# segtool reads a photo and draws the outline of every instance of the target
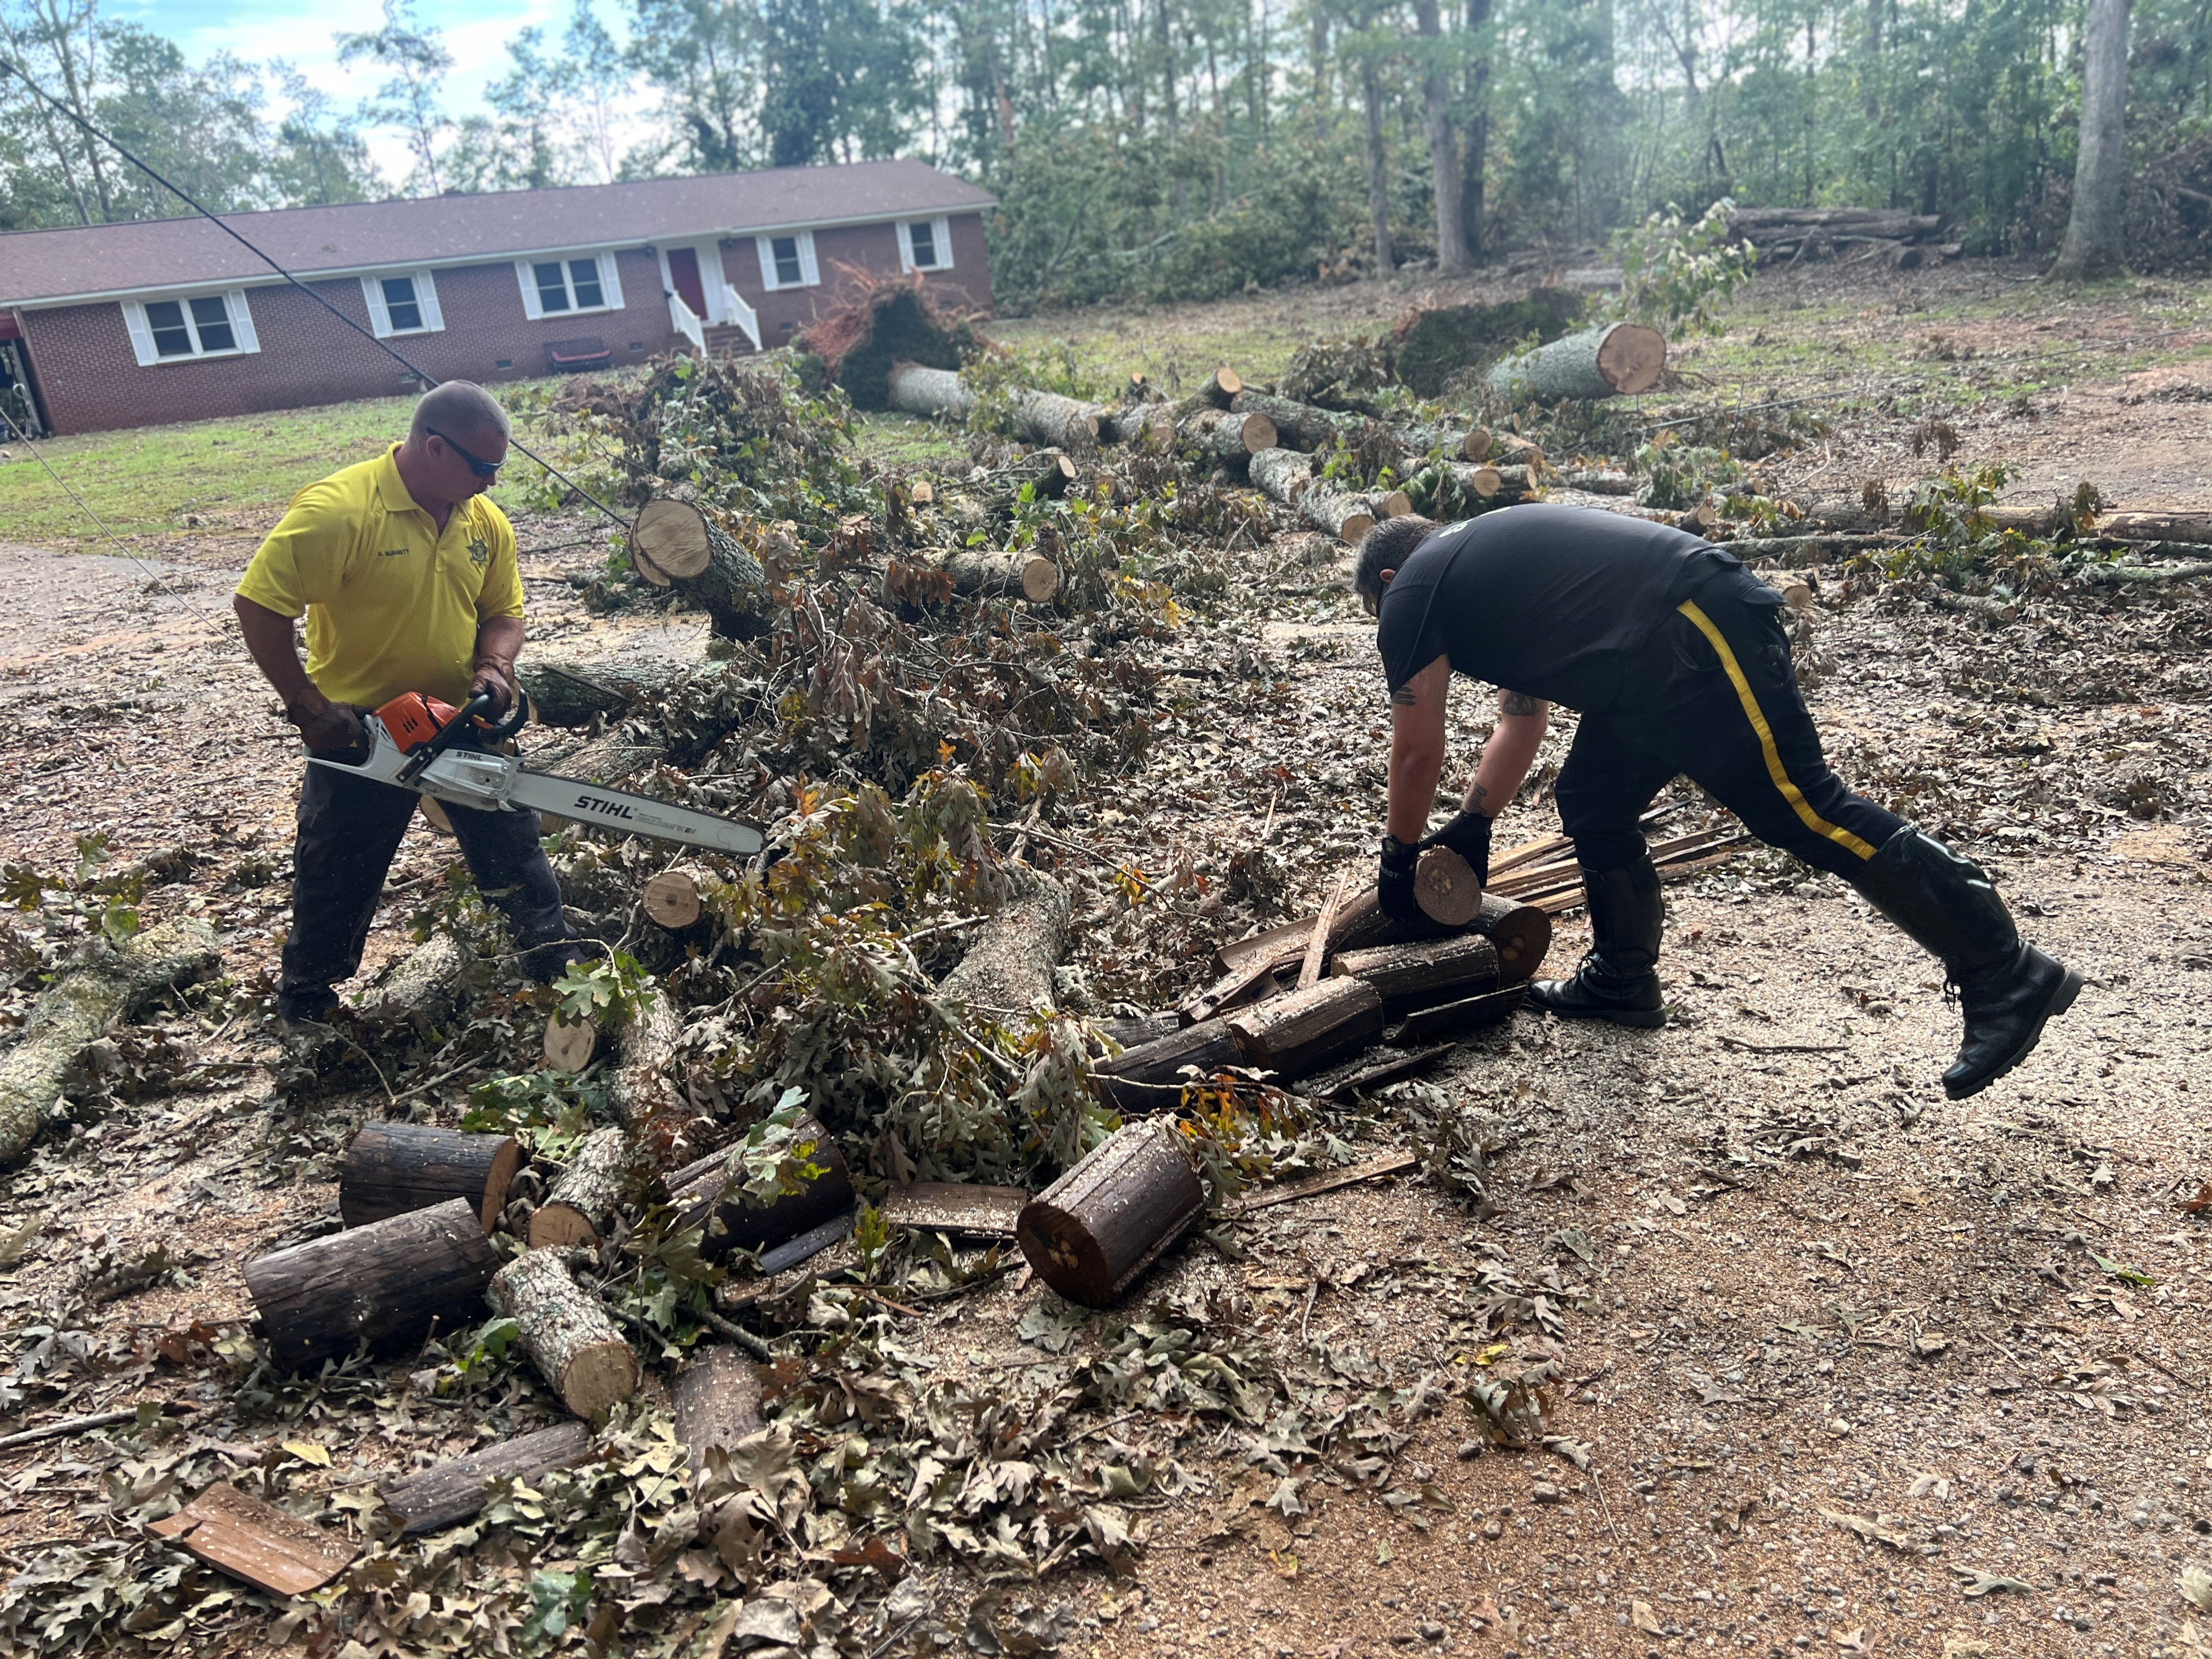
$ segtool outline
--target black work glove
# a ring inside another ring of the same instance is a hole
[[[1415,896],[1415,874],[1420,849],[1419,846],[1401,842],[1386,833],[1382,841],[1377,879],[1380,908],[1386,917],[1399,923],[1419,922],[1423,915]]]
[[[1445,847],[1465,859],[1474,871],[1479,886],[1487,888],[1494,819],[1486,816],[1464,810],[1458,812],[1439,830],[1419,842],[1420,848]]]
[[[309,750],[319,752],[346,751],[363,745],[367,736],[354,709],[349,705],[332,702],[311,684],[286,708],[287,718],[299,729]]]

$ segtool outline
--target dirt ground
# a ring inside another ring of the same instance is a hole
[[[1936,1080],[1958,1037],[1937,968],[1839,884],[1762,854],[1668,889],[1668,1029],[1648,1034],[1519,1018],[1413,1085],[1485,1127],[1498,1213],[1478,1222],[1423,1181],[1400,1178],[1255,1212],[1231,1230],[1239,1256],[1188,1245],[1152,1276],[1147,1296],[1213,1287],[1277,1355],[1401,1389],[1468,1376],[1494,1357],[1465,1334],[1498,1267],[1539,1297],[1562,1367],[1551,1449],[1494,1449],[1463,1406],[1439,1396],[1376,1469],[1297,1457],[1297,1423],[1216,1437],[1146,1412],[1084,1432],[1194,1477],[1183,1495],[1136,1503],[1150,1537],[1127,1581],[1085,1571],[1042,1587],[1075,1601],[1071,1653],[1338,1659],[1433,1649],[1487,1655],[2199,1655],[2212,1653],[2212,1623],[2181,1595],[2184,1565],[2212,1566],[2212,1214],[2182,1209],[2212,1176],[2212,1083],[2197,1067],[2212,1021],[2211,603],[2192,586],[2038,599],[2005,628],[1828,580],[1808,698],[1844,779],[1982,858],[2035,939],[2088,975],[2088,988],[2026,1065],[1971,1102],[1948,1103]],[[147,907],[209,916],[240,988],[270,972],[283,927],[296,748],[240,649],[227,599],[249,539],[173,548],[153,565],[0,545],[0,858],[53,868],[96,832],[125,860],[185,843],[204,861]],[[331,1209],[328,1122],[307,1123],[275,1091],[273,1040],[245,994],[204,1013],[164,1015],[207,1087],[185,1097],[149,1096],[47,1141],[0,1186],[0,1234],[43,1223],[0,1284],[0,1313],[26,1326],[59,1281],[164,1244],[195,1282],[123,1292],[96,1308],[94,1334],[146,1345],[181,1322],[244,1316],[239,1265]],[[1086,843],[1157,870],[1190,835],[1273,835],[1295,896],[1371,841],[1380,809],[1384,704],[1364,627],[1322,571],[1255,576],[1218,637],[1243,636],[1288,690],[1266,707],[1224,708],[1075,820]],[[2170,336],[2173,362],[2051,392],[2028,416],[1961,399],[1966,455],[2008,459],[2039,496],[2090,476],[2120,505],[2212,508],[2201,439],[2204,334]],[[84,1498],[101,1477],[68,1438],[0,1451],[0,1565],[111,1527]],[[912,1321],[904,1337],[930,1364],[1015,1392],[1047,1357],[1015,1334],[1044,1292],[1009,1282]],[[253,1419],[192,1366],[146,1361],[0,1413],[0,1431],[149,1398],[204,1407],[195,1431],[230,1443],[293,1432]],[[569,520],[520,520],[535,641],[599,629],[567,581],[598,560]],[[1792,488],[1924,472],[1899,416],[1777,464]],[[452,857],[426,828],[409,838],[369,948],[372,969],[403,948],[410,907]],[[1571,729],[1563,720],[1500,836],[1514,843],[1557,829],[1540,787]],[[1128,937],[1099,911],[1080,917],[1072,959],[1109,975]],[[374,1437],[333,1446],[332,1492],[388,1465]],[[2059,314],[2077,337],[2136,324],[2126,296]],[[1455,774],[1487,723],[1466,690],[1455,706]],[[1566,921],[1548,969],[1571,969],[1587,935]],[[374,1097],[319,1107],[336,1118],[384,1109]],[[1206,771],[1218,799],[1191,801],[1191,768]]]

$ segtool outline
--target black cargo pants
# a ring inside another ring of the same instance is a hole
[[[278,1012],[290,1019],[320,1018],[336,1002],[332,986],[356,974],[386,873],[421,798],[414,792],[324,766],[308,765],[297,811],[292,923],[283,953]],[[486,811],[443,804],[481,895],[506,915],[529,970],[542,979],[556,975],[570,957],[563,941],[570,938],[556,879],[540,844],[539,817],[533,811]],[[325,758],[361,757],[357,751],[323,751]]]
[[[1638,820],[1658,791],[1677,775],[1687,775],[1731,809],[1753,835],[1817,867],[1851,880],[1905,821],[1851,792],[1830,770],[1798,688],[1777,595],[1748,570],[1724,570],[1700,586],[1662,626],[1629,668],[1620,697],[1602,714],[1583,715],[1554,791],[1564,830],[1574,842],[1579,863],[1594,872],[1616,868],[1644,857],[1647,843]]]

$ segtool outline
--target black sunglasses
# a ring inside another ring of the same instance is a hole
[[[477,477],[488,480],[495,477],[504,465],[504,461],[488,462],[477,457],[447,435],[432,429],[427,434],[440,438],[463,458]]]

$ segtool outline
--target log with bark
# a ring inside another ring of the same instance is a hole
[[[347,1146],[340,1173],[339,1205],[343,1224],[351,1229],[461,1197],[477,1206],[484,1232],[489,1233],[505,1207],[508,1186],[521,1160],[521,1145],[514,1136],[448,1130],[410,1121],[365,1123]]]
[[[1118,1113],[1132,1115],[1180,1106],[1188,1087],[1203,1085],[1228,1068],[1243,1065],[1243,1055],[1225,1017],[1204,1018],[1176,1032],[1125,1049],[1122,1054],[1092,1068],[1094,1085],[1102,1100]]]
[[[1526,1003],[1528,987],[1524,982],[1420,1009],[1409,1013],[1401,1025],[1389,1035],[1395,1045],[1412,1048],[1458,1037],[1471,1030],[1504,1021]]]
[[[529,757],[532,769],[550,775],[616,787],[669,760],[669,751],[665,746],[615,732],[596,739],[548,746]],[[613,893],[604,896],[611,903]]]
[[[63,969],[34,1003],[15,1045],[0,1060],[0,1164],[14,1161],[30,1147],[68,1085],[81,1054],[113,1024],[131,1020],[161,990],[197,982],[215,970],[221,962],[212,928],[195,918],[155,926],[132,936],[118,950],[96,947],[88,957]]]
[[[574,1467],[590,1455],[592,1437],[582,1423],[566,1423],[492,1444],[483,1449],[410,1474],[385,1479],[377,1486],[380,1498],[402,1524],[403,1535],[414,1536],[459,1523],[480,1513],[486,1505],[493,1482],[511,1480],[532,1484],[547,1474]]]
[[[607,1127],[595,1130],[575,1146],[564,1169],[531,1218],[527,1243],[532,1249],[578,1248],[596,1250],[622,1203],[633,1194],[642,1174],[639,1156],[630,1135],[620,1128]]]
[[[670,1174],[665,1183],[682,1228],[699,1227],[702,1234],[702,1253],[712,1261],[738,1249],[763,1252],[833,1220],[852,1209],[855,1195],[849,1169],[833,1139],[814,1118],[802,1117],[793,1130],[798,1145],[812,1144],[805,1161],[822,1173],[799,1183],[797,1189],[758,1203],[744,1189],[743,1146],[714,1152]]]
[[[358,1009],[364,1018],[392,1025],[409,1025],[419,1032],[445,1024],[460,1007],[465,995],[464,977],[475,961],[474,953],[451,934],[440,932],[417,947],[361,997]]]
[[[1446,461],[1478,462],[1487,457],[1493,440],[1489,429],[1483,427],[1465,428],[1455,425],[1394,427],[1393,434],[1403,448],[1417,459],[1437,453]]]
[[[1049,447],[1021,457],[1012,470],[1009,483],[1017,493],[1026,487],[1038,498],[1057,498],[1063,495],[1079,477],[1079,469],[1065,451]]]
[[[581,1253],[548,1249],[530,1251],[501,1267],[489,1282],[489,1295],[495,1310],[516,1323],[523,1346],[543,1376],[574,1414],[587,1420],[635,1393],[641,1375],[637,1354],[616,1328],[598,1297],[576,1284],[569,1262]]]
[[[1384,1027],[1383,1001],[1374,987],[1359,979],[1331,977],[1305,989],[1267,1000],[1224,1017],[1247,1065],[1287,1080],[1302,1077],[1379,1038]]]
[[[1334,450],[1340,441],[1358,437],[1368,422],[1365,416],[1327,410],[1281,397],[1245,391],[1230,406],[1235,412],[1255,416],[1268,422],[1282,447],[1305,452]],[[1463,443],[1466,435],[1462,431],[1458,439]]]
[[[404,1212],[266,1255],[245,1264],[242,1278],[260,1316],[273,1362],[280,1370],[295,1371],[349,1356],[363,1341],[371,1353],[385,1353],[418,1344],[434,1329],[453,1331],[480,1319],[483,1296],[499,1265],[474,1202],[456,1197],[429,1208]]]
[[[1073,456],[1089,456],[1096,452],[1104,411],[1100,406],[1054,393],[1024,388],[1012,392],[1013,422],[1017,435],[1026,441],[1054,447]]]
[[[633,1130],[678,1104],[675,1080],[671,1075],[682,1030],[670,997],[658,990],[641,998],[621,1028],[621,1056],[609,1081],[609,1098],[622,1122]]]
[[[708,610],[714,633],[736,640],[754,637],[765,629],[770,585],[760,562],[720,527],[697,505],[673,495],[658,495],[641,508],[632,529],[632,546],[644,556],[638,568],[649,581],[657,576]]]
[[[1223,365],[1212,371],[1194,395],[1217,407],[1227,409],[1233,407],[1235,398],[1246,389],[1238,373]]]
[[[1039,605],[1048,601],[1057,594],[1061,580],[1059,567],[1054,561],[1033,552],[1002,551],[986,546],[956,549],[918,561],[944,573],[955,592],[968,595],[1024,599]]]
[[[1498,952],[1501,979],[1510,984],[1531,977],[1548,950],[1552,931],[1551,919],[1538,908],[1495,893],[1485,893],[1480,911],[1462,931],[1475,932],[1490,939]],[[1376,890],[1370,887],[1346,902],[1331,929],[1330,949],[1336,952],[1431,940],[1454,931],[1426,919],[1418,923],[1396,923],[1382,915]],[[1301,957],[1313,924],[1310,917],[1224,945],[1216,953],[1216,966],[1224,974],[1249,965],[1255,957],[1265,958],[1277,970],[1292,965]]]
[[[889,401],[891,410],[923,417],[942,416],[957,421],[965,420],[976,406],[976,396],[963,384],[957,371],[932,368],[910,362],[895,365],[889,376]]]
[[[2115,540],[2142,543],[2166,542],[2194,545],[2212,544],[2212,513],[2162,509],[2115,512],[2105,515],[2097,521],[2096,535]]]
[[[677,1437],[686,1448],[689,1464],[696,1477],[708,1469],[708,1454],[718,1447],[726,1454],[764,1428],[762,1386],[756,1362],[731,1346],[715,1346],[694,1350],[674,1377],[672,1405]]]
[[[1252,456],[1276,447],[1277,430],[1263,414],[1238,413],[1210,408],[1200,410],[1178,426],[1178,441],[1237,474],[1247,473]]]
[[[1658,331],[1636,324],[1615,323],[1571,334],[1528,354],[1502,361],[1491,370],[1488,382],[1494,393],[1509,398],[1595,400],[1647,392],[1657,386],[1664,372],[1667,344]]]
[[[1422,944],[1337,952],[1329,963],[1333,976],[1358,978],[1374,988],[1382,999],[1385,1019],[1395,1020],[1417,1009],[1495,990],[1502,983],[1498,954],[1490,939],[1468,933]]]
[[[549,727],[587,726],[595,716],[616,717],[662,695],[711,665],[702,652],[692,644],[665,641],[606,657],[582,659],[534,653],[524,660],[520,672],[531,697],[536,722]]]
[[[1170,1121],[1158,1119],[1125,1125],[1024,1207],[1017,1225],[1017,1242],[1036,1273],[1062,1297],[1090,1307],[1108,1307],[1203,1214],[1206,1197],[1194,1168],[1180,1146],[1180,1130]]]
[[[1054,972],[1065,954],[1071,912],[1070,897],[1064,885],[1049,877],[1036,873],[1029,890],[1012,898],[979,929],[963,959],[939,981],[939,993],[998,1020],[1018,1020],[1057,1004]]]

